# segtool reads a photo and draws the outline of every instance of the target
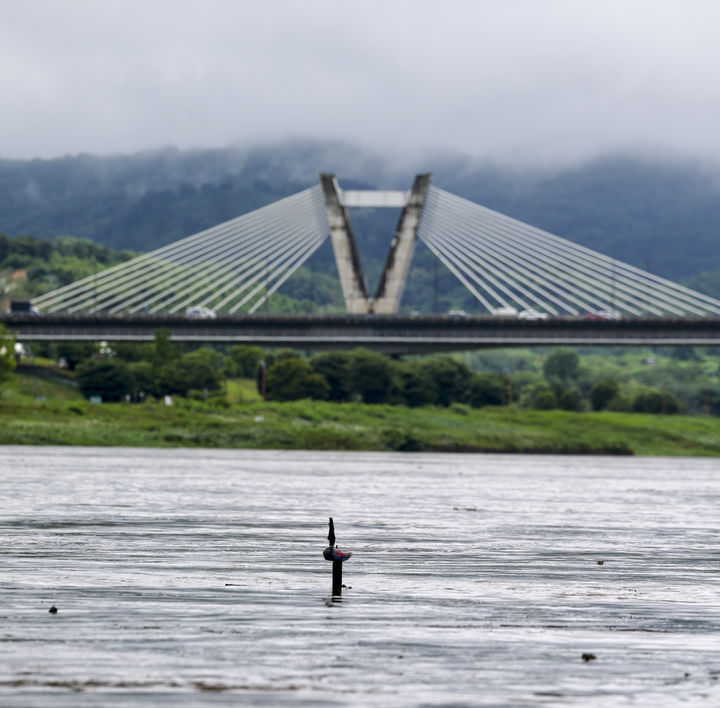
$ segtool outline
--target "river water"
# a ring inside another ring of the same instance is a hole
[[[33,447],[0,447],[0,705],[15,706],[577,706],[720,705],[720,619],[718,525],[720,506],[720,464],[716,460],[582,457]],[[323,560],[329,516],[334,518],[338,545],[354,554],[343,566],[345,587],[340,598],[331,597],[331,564]]]

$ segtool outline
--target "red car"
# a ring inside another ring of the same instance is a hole
[[[587,319],[596,320],[620,320],[620,314],[613,310],[599,310],[599,311],[588,313],[586,313],[584,317]]]

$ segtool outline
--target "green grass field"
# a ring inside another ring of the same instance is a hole
[[[666,416],[623,413],[579,413],[499,408],[474,409],[457,403],[449,408],[430,407],[413,409],[398,406],[302,401],[287,403],[263,403],[250,380],[230,380],[224,397],[201,402],[176,398],[170,406],[154,400],[139,404],[94,404],[85,400],[62,372],[44,371],[41,377],[24,372],[15,374],[0,388],[0,444],[215,447],[222,448],[367,450],[585,454],[624,454],[678,456],[720,456],[720,418],[705,416]]]

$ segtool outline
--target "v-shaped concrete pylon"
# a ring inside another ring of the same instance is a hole
[[[381,278],[372,305],[372,311],[378,314],[394,314],[398,312],[417,238],[417,232],[431,178],[431,174],[417,175],[400,218],[395,234],[393,238]]]
[[[386,191],[363,191],[343,192],[333,174],[321,173],[320,177],[334,252],[347,312],[353,314],[394,314],[398,311],[417,238],[417,232],[432,174],[417,175],[412,188],[409,192]],[[384,207],[404,207],[394,236],[391,242],[384,269],[374,298],[370,298],[368,293],[347,206]]]
[[[320,173],[320,181],[323,191],[332,244],[334,252],[347,312],[351,314],[367,314],[370,310],[370,303],[366,284],[348,212],[342,202],[341,191],[334,175],[326,173]]]

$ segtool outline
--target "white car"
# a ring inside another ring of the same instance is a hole
[[[217,316],[215,311],[209,308],[202,306],[196,306],[192,307],[189,307],[186,309],[185,316],[192,319],[215,319]]]
[[[595,313],[600,319],[617,320],[621,319],[620,313],[614,310],[600,310]]]
[[[505,307],[500,307],[491,311],[492,316],[505,317],[514,317],[518,315],[518,312],[516,308],[509,306]]]
[[[525,309],[517,314],[518,319],[531,320],[544,320],[548,319],[548,314],[546,313],[530,309]]]

